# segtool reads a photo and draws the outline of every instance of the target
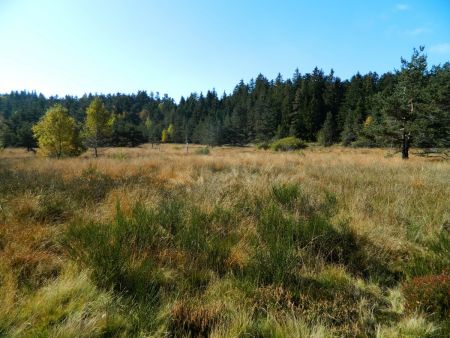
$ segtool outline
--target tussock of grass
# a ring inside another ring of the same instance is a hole
[[[77,271],[74,267],[68,266],[64,272],[54,281],[39,289],[34,294],[25,296],[6,311],[3,310],[0,332],[12,337],[33,337],[40,336],[63,337],[89,337],[104,334],[110,331],[117,332],[127,332],[129,325],[115,308],[114,297],[111,293],[99,291],[90,281],[86,273]]]
[[[402,320],[395,325],[386,327],[381,325],[377,330],[376,335],[377,338],[395,338],[399,337],[412,338],[421,338],[437,336],[438,337],[440,336],[435,325],[426,321],[425,317],[410,317]],[[441,336],[444,337],[445,335]]]

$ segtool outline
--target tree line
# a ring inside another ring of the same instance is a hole
[[[328,74],[316,67],[311,73],[301,74],[297,69],[291,78],[284,80],[280,74],[273,80],[269,80],[261,74],[247,83],[242,80],[237,84],[232,93],[219,96],[214,89],[204,94],[193,93],[177,103],[166,94],[162,96],[157,93],[140,91],[136,94],[85,95],[79,98],[72,96],[47,98],[34,92],[13,92],[0,96],[0,145],[26,147],[31,150],[39,144],[45,130],[43,126],[44,113],[58,110],[69,117],[73,141],[80,144],[74,148],[107,146],[136,146],[143,143],[175,142],[180,143],[198,143],[212,146],[228,144],[232,145],[263,144],[290,136],[296,137],[307,142],[318,142],[326,147],[339,142],[345,146],[383,147],[399,147],[404,158],[408,158],[410,147],[429,149],[450,147],[450,63],[429,67],[424,48],[415,49],[409,60],[401,59],[401,69],[379,75],[372,72],[363,75],[358,72],[348,80],[342,80],[331,70]],[[48,118],[47,129],[56,122]]]

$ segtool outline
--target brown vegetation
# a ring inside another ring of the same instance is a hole
[[[447,281],[450,262],[448,224],[450,216],[450,162],[413,156],[408,163],[396,157],[386,157],[386,150],[312,147],[302,151],[283,153],[245,148],[222,147],[210,149],[209,154],[196,154],[194,145],[187,155],[182,145],[165,144],[159,148],[100,148],[98,160],[87,153],[78,158],[50,159],[39,157],[20,149],[5,149],[0,156],[0,336],[93,336],[101,334],[137,336],[207,336],[224,337],[247,336],[376,336],[383,337],[440,335],[448,325],[448,317],[428,317],[423,307],[411,308],[411,295],[421,298],[420,292],[408,292],[405,304],[404,292],[419,284],[433,284],[437,274]],[[449,300],[440,294],[436,307],[442,309]]]

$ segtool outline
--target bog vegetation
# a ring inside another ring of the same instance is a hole
[[[315,69],[311,75],[295,73],[293,79],[269,81],[261,75],[248,84],[241,82],[231,94],[219,98],[213,90],[205,96],[193,94],[177,104],[168,97],[140,92],[137,95],[86,96],[48,99],[34,93],[13,93],[0,96],[0,337],[444,337],[450,332],[450,63],[429,68],[423,48],[415,50],[409,61],[402,59],[401,70],[379,76],[373,73],[356,75],[349,82]],[[403,159],[411,155],[439,155],[431,158],[413,156],[408,162],[395,155],[396,148]]]
[[[66,134],[73,133],[75,143],[70,145],[68,155],[78,152],[80,144],[95,150],[100,146],[135,146],[145,143],[197,143],[211,146],[224,145],[268,144],[287,137],[294,137],[307,142],[318,142],[326,147],[339,142],[345,146],[364,147],[395,147],[400,149],[404,158],[409,158],[409,148],[414,147],[423,154],[436,153],[449,157],[445,150],[450,147],[450,63],[429,67],[424,49],[415,50],[409,60],[402,59],[400,70],[379,75],[373,72],[363,75],[358,73],[349,80],[342,81],[331,71],[328,75],[316,67],[311,73],[300,74],[297,70],[291,79],[283,80],[281,75],[271,82],[262,75],[246,84],[241,80],[232,93],[219,96],[214,90],[200,95],[195,93],[177,103],[166,95],[141,91],[134,95],[117,94],[96,96],[89,94],[79,98],[70,96],[46,98],[35,93],[14,92],[0,96],[0,146],[22,146],[31,150],[37,145],[47,145],[47,138],[41,141],[39,133],[33,132],[32,126],[40,121],[49,109],[64,109],[65,114],[73,118],[75,124]],[[61,152],[47,151],[58,157]]]
[[[249,148],[203,147],[195,146],[186,154],[185,145],[168,144],[158,149],[149,144],[136,148],[99,148],[99,159],[87,152],[76,158],[50,159],[31,154],[22,149],[5,149],[0,155],[0,336],[27,337],[153,336],[158,337],[440,337],[449,333],[450,201],[450,162],[413,156],[407,163],[398,157],[387,158],[385,150],[311,146],[305,149],[287,152]]]

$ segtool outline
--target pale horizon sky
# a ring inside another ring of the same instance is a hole
[[[425,46],[430,66],[450,61],[450,0],[424,1],[323,1],[240,1],[236,0],[218,1],[195,0],[191,1],[148,1],[64,0],[58,1],[0,0],[0,30],[2,38],[0,52],[0,93],[8,93],[13,90],[35,91],[47,95],[72,95],[81,96],[85,93],[135,93],[139,90],[166,93],[177,100],[194,92],[200,93],[215,88],[220,95],[224,90],[229,94],[241,79],[247,82],[261,73],[272,80],[280,73],[285,79],[291,77],[297,67],[301,73],[311,72],[316,65],[327,73],[333,68],[336,75],[343,79],[349,78],[357,72],[364,73],[375,71],[380,74],[400,67],[400,57],[409,58],[414,47]]]

